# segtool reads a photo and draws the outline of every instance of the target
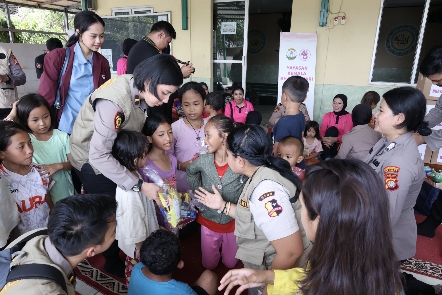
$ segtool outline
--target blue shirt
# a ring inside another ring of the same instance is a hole
[[[141,269],[146,266],[140,262],[134,266],[131,274],[128,295],[143,295],[147,294],[152,295],[163,295],[167,294],[180,295],[198,295],[188,284],[174,280],[175,279],[165,282],[160,282],[151,280],[144,276]]]
[[[282,117],[276,124],[273,129],[274,138],[275,142],[280,142],[284,137],[291,136],[298,138],[302,140],[302,136],[305,128],[305,118],[304,113],[300,112],[296,115],[287,115]]]
[[[85,59],[80,46],[78,42],[77,42],[74,48],[74,53],[72,73],[69,87],[62,114],[60,120],[58,129],[71,135],[75,119],[76,119],[81,108],[87,97],[94,91],[93,72],[93,52],[88,60]]]

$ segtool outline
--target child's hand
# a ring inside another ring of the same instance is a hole
[[[214,185],[212,185],[212,189],[214,192],[213,194],[201,187],[199,187],[199,190],[195,190],[194,197],[200,202],[204,205],[212,209],[219,210],[219,211],[223,210],[224,206],[225,206],[225,202],[220,194],[216,189]]]
[[[50,165],[42,164],[38,166],[40,167],[36,169],[39,171],[40,175],[46,175],[49,177],[51,176],[63,168],[63,165],[60,163],[56,163],[52,164],[48,164]]]

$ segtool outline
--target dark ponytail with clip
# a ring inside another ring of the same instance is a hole
[[[293,172],[288,162],[282,158],[271,156],[272,148],[272,144],[271,140],[264,130],[264,129],[257,125],[243,125],[233,130],[227,137],[227,147],[232,153],[234,157],[239,156],[248,161],[251,166],[265,166],[277,172],[282,176],[292,182],[295,186],[297,191],[294,197],[293,195],[290,202],[294,203],[298,199],[299,193],[302,185],[301,181]]]
[[[88,30],[90,26],[98,22],[105,26],[105,23],[102,18],[95,13],[91,11],[81,11],[75,15],[74,22],[74,27],[75,31],[73,35],[70,37],[65,46],[65,47],[69,47],[73,45],[79,41],[79,36]],[[76,30],[80,31],[79,32],[78,34]]]

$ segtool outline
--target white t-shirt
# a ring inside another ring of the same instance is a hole
[[[13,196],[18,208],[20,215],[20,221],[18,225],[19,234],[21,235],[27,232],[35,229],[47,227],[48,218],[50,209],[46,201],[46,197],[50,197],[48,192],[54,184],[54,181],[46,176],[41,176],[37,170],[35,164],[30,164],[31,171],[26,175],[21,175],[8,170],[4,166],[0,164],[0,175],[8,181],[8,187]]]
[[[272,241],[284,238],[293,234],[299,230],[299,228],[294,211],[290,202],[290,195],[288,190],[281,185],[271,180],[264,180],[257,186],[253,192],[249,202],[250,210],[253,215],[255,223],[258,228],[262,230],[269,241]]]

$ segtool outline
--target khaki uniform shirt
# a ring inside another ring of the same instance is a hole
[[[263,218],[283,218],[289,222],[288,217],[282,217],[282,213],[291,215],[295,214],[297,224],[297,228],[294,227],[293,234],[299,229],[301,232],[304,248],[304,252],[298,261],[297,266],[304,266],[306,262],[306,257],[311,248],[311,243],[306,236],[304,228],[301,221],[301,206],[299,200],[289,206],[283,204],[290,203],[290,199],[295,196],[296,190],[295,185],[275,171],[269,168],[261,167],[256,172],[253,177],[248,180],[240,196],[237,206],[235,220],[235,234],[238,248],[236,258],[241,259],[245,265],[245,267],[257,269],[270,269],[273,260],[276,254],[276,251],[267,237],[271,234],[260,229],[257,223],[262,223]],[[251,197],[258,185],[265,180],[270,180],[284,187],[288,192],[288,194],[275,195],[276,191],[266,191],[260,192],[255,205],[266,209],[265,213],[268,216],[254,216],[250,209]]]
[[[441,95],[438,100],[434,108],[430,110],[430,112],[425,116],[424,121],[428,121],[429,123],[429,127],[432,128],[442,122],[442,95]],[[442,146],[442,129],[438,130],[433,130],[431,135],[423,137],[429,148],[433,151],[439,150]]]
[[[16,58],[13,54],[10,49],[6,50],[4,47],[0,46],[0,53],[5,54],[6,58],[4,59],[0,59],[0,75],[6,75],[9,77],[9,81],[0,84],[0,108],[12,108],[12,105],[18,98],[16,87],[22,85],[26,83],[26,76]]]
[[[393,244],[398,260],[404,260],[410,258],[415,255],[416,249],[417,231],[413,208],[425,177],[422,160],[418,151],[416,143],[412,135],[408,132],[400,136],[390,143],[383,139],[379,140],[371,150],[365,160],[377,173],[382,180],[387,191],[390,204],[390,217],[392,226],[393,238]]]
[[[75,283],[72,266],[54,246],[50,241],[48,236],[37,236],[26,243],[22,250],[25,254],[24,258],[20,260],[19,264],[48,264],[58,269],[62,273],[65,280],[68,292],[67,294],[58,284],[50,280],[42,279],[25,279],[16,281],[6,284],[0,293],[2,295],[10,294],[13,295],[36,295],[40,294],[49,295],[55,295],[62,294],[75,295],[74,285]],[[33,233],[35,231],[31,231],[22,236],[23,237]],[[8,248],[12,247],[15,243],[13,242]],[[19,238],[15,241],[23,240]],[[72,279],[72,283],[68,278],[68,277]]]
[[[366,124],[364,125],[360,125],[353,127],[351,131],[343,135],[341,144],[338,153],[336,157],[338,159],[353,158],[358,159],[363,161],[367,157],[369,150],[382,138],[381,134],[375,131],[370,127]]]
[[[126,168],[121,165],[111,154],[113,144],[119,130],[141,131],[146,119],[145,111],[147,107],[144,101],[139,101],[138,96],[138,92],[132,85],[132,75],[121,75],[106,82],[89,96],[82,107],[74,124],[73,131],[70,142],[71,158],[71,163],[76,169],[80,170],[84,164],[89,163],[97,174],[101,173],[115,183],[121,188],[126,191],[130,189],[138,182],[138,178]]]

